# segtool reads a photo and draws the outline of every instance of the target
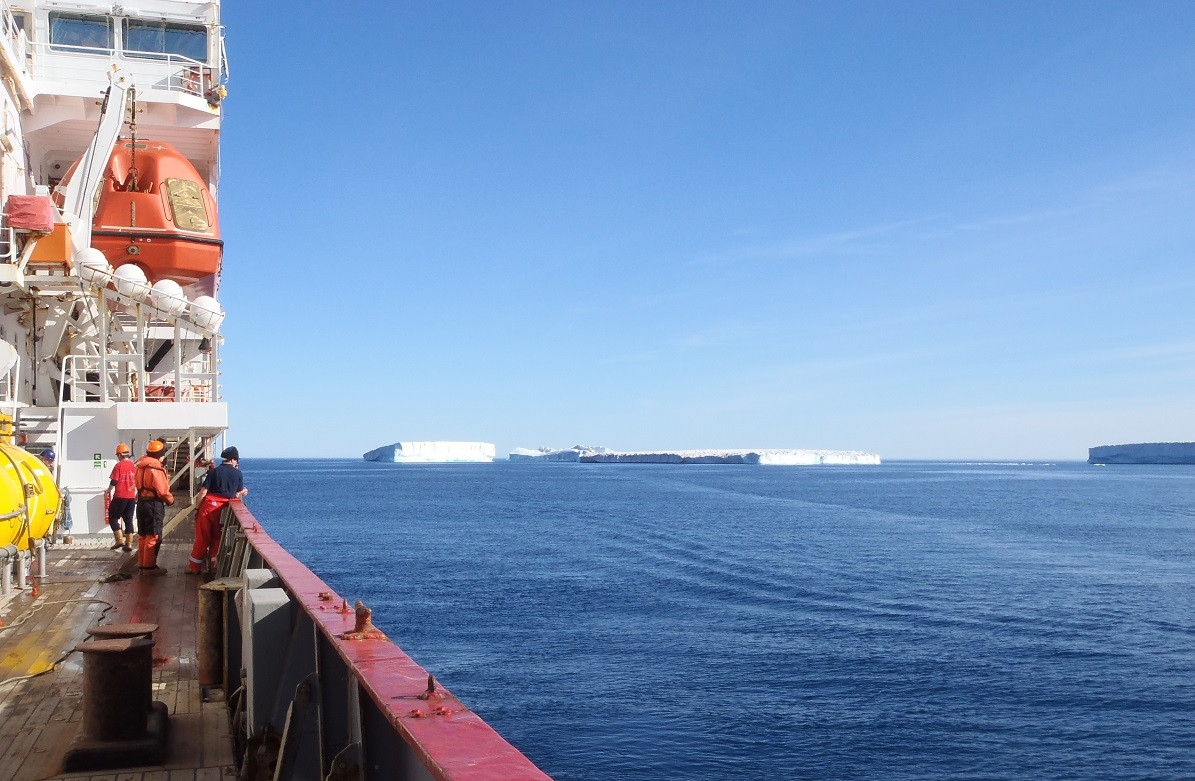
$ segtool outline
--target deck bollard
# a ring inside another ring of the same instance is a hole
[[[223,592],[207,589],[205,585],[198,590],[198,677],[200,686],[209,687],[222,683],[223,651]]]
[[[36,575],[43,584],[47,579],[47,557],[46,553],[47,549],[46,540],[42,538],[32,540],[33,549],[32,551],[36,565]]]
[[[13,571],[17,558],[17,550],[16,546],[12,544],[0,547],[0,595],[7,595],[11,592],[13,583]]]
[[[82,729],[85,736],[96,741],[115,741],[141,737],[145,735],[152,692],[152,639],[145,637],[125,637],[88,641],[75,648],[84,654],[83,706]]]
[[[225,613],[226,595],[231,591],[239,590],[244,582],[238,578],[222,578],[202,585],[198,590],[198,670],[199,684],[204,687],[215,687],[224,685]]]
[[[30,556],[29,551],[22,550],[17,552],[15,568],[16,580],[16,588],[24,590],[27,586],[27,575]]]
[[[162,764],[164,756],[168,711],[164,703],[152,701],[153,650],[154,640],[145,632],[158,628],[150,623],[91,628],[92,636],[101,636],[104,631],[133,635],[90,640],[75,647],[83,656],[83,704],[80,734],[63,757],[64,772]]]
[[[153,634],[158,628],[158,624],[148,623],[124,623],[122,624],[96,625],[87,630],[89,635],[95,640],[106,640],[136,638],[147,638],[153,643]],[[136,687],[135,691],[139,696],[143,696],[146,713],[148,713],[152,703],[152,644],[151,646],[151,656],[150,681],[148,685]]]

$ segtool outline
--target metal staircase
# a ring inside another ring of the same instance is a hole
[[[57,407],[18,407],[16,423],[17,442],[25,449],[35,454],[39,454],[48,448],[58,450],[59,414]]]

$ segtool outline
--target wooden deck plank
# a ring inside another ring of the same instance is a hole
[[[4,719],[0,724],[0,745],[9,744],[17,740],[24,729],[30,709],[28,704],[29,698],[26,692],[22,691],[17,698],[10,700],[7,706]],[[2,752],[0,757],[8,756],[8,752]]]
[[[82,715],[83,664],[80,653],[67,653],[86,638],[86,630],[93,625],[147,621],[159,624],[154,646],[153,699],[166,702],[171,712],[167,761],[163,766],[53,776],[72,781],[196,781],[196,768],[204,768],[202,780],[232,778],[235,774],[224,703],[204,704],[197,680],[197,580],[184,574],[192,533],[189,521],[165,542],[160,560],[170,573],[164,577],[140,576],[130,555],[118,555],[103,546],[56,548],[50,551],[49,577],[40,585],[40,595],[35,600],[27,590],[0,603],[6,626],[0,629],[0,681],[13,676],[11,670],[34,670],[59,662],[53,670],[41,676],[0,687],[0,781],[38,781],[60,771],[61,756],[78,732]],[[43,736],[37,747],[30,745],[33,733]],[[24,619],[22,624],[9,630],[10,623]]]
[[[202,730],[202,718],[197,714],[181,714],[171,718],[171,747],[164,766],[171,770],[187,768],[195,769],[201,766],[203,741]]]
[[[232,752],[232,745],[227,708],[223,702],[202,703],[201,710],[203,725],[202,767],[232,767],[235,761]]]
[[[37,727],[19,732],[13,739],[7,750],[0,754],[0,781],[15,781],[41,735],[42,729]]]
[[[35,704],[30,712],[28,724],[45,724],[49,723],[51,717],[58,704],[58,700],[54,697],[47,691],[45,695]],[[47,681],[46,690],[50,688]]]
[[[54,722],[45,726],[36,745],[29,754],[15,781],[34,781],[52,776],[62,771],[62,758],[65,751],[74,740],[78,730],[78,725],[67,722]]]
[[[0,663],[0,676],[6,679],[25,676],[31,673],[33,660],[39,648],[39,641],[46,627],[46,622],[39,605],[30,601],[22,616],[15,621],[7,634],[12,635],[16,640],[6,648],[4,656]]]
[[[192,678],[185,681],[185,686],[187,701],[188,712],[198,714],[201,712],[202,700],[202,689],[196,679]]]
[[[63,690],[55,695],[55,707],[48,720],[52,723],[67,723],[80,720],[75,717],[76,711],[81,710],[82,700],[81,688],[78,692],[67,690]]]

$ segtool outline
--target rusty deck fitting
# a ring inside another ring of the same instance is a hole
[[[372,610],[365,606],[361,600],[356,600],[355,605],[355,624],[353,630],[340,635],[345,640],[369,640],[386,639],[385,634],[373,626],[372,619]]]

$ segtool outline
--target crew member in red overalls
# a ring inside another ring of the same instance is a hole
[[[188,565],[188,574],[198,574],[206,565],[214,566],[218,551],[222,532],[221,519],[224,506],[231,500],[243,498],[249,491],[243,484],[243,476],[239,469],[239,453],[236,447],[228,447],[220,453],[222,464],[209,470],[203,480],[202,487],[196,497],[198,505],[195,522],[195,541]]]
[[[110,474],[110,484],[105,493],[108,504],[107,520],[113,532],[115,540],[111,550],[122,549],[126,552],[131,552],[134,535],[134,516],[137,491],[135,479],[137,469],[131,458],[131,448],[126,444],[122,443],[117,445],[115,452],[118,460]]]

